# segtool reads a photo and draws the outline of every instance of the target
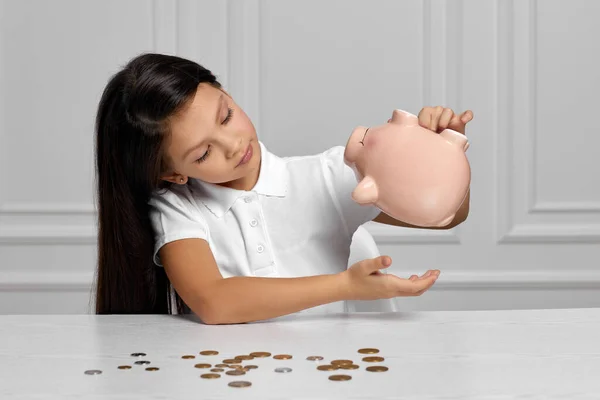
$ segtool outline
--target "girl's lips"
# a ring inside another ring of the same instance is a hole
[[[253,153],[252,145],[250,143],[247,148],[245,153],[240,161],[237,166],[240,166],[247,163],[252,157]]]

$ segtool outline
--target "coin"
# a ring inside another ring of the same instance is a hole
[[[250,360],[254,359],[254,357],[250,355],[239,355],[233,358],[240,360]]]
[[[150,364],[150,361],[146,360],[142,360],[138,361],[135,361],[134,364],[139,365],[145,365]]]
[[[136,357],[142,357],[146,356],[146,353],[139,352],[137,353],[132,353],[131,356]]]
[[[242,360],[236,359],[227,359],[223,360],[223,363],[230,364],[238,364],[242,362]]]
[[[383,372],[388,371],[388,367],[387,367],[379,365],[377,366],[370,366],[366,368],[367,371],[374,372]]]
[[[384,361],[384,357],[372,356],[370,357],[364,357],[362,360],[366,362],[379,362]]]
[[[117,369],[131,369],[132,367],[128,365],[122,365],[117,367],[119,368]]]
[[[251,386],[251,382],[245,381],[233,381],[228,383],[228,386],[233,387],[240,388],[247,387]]]
[[[250,355],[256,358],[262,358],[271,356],[271,353],[267,352],[254,352],[250,353]]]
[[[247,372],[238,369],[234,369],[226,372],[227,375],[231,375],[236,376],[243,375]]]
[[[287,373],[292,372],[292,369],[288,367],[279,367],[274,369],[274,371],[278,373]]]
[[[221,377],[221,375],[216,373],[206,373],[208,374],[203,374],[199,377],[206,379],[216,379]]]
[[[211,366],[211,364],[201,363],[199,363],[194,365],[195,368],[210,368]]]
[[[379,353],[379,350],[375,348],[363,348],[358,350],[358,353],[365,354],[374,354]]]
[[[225,370],[221,368],[214,368],[209,371],[214,372],[222,372]]]
[[[88,375],[97,375],[102,374],[102,371],[100,370],[86,370],[84,373]]]
[[[281,354],[273,356],[273,358],[279,360],[283,360],[292,359],[292,355],[286,354]]]
[[[149,371],[156,371],[160,369],[156,367],[155,367],[147,367],[146,370]]]
[[[204,350],[206,351],[202,351],[198,354],[206,356],[211,355],[217,355],[219,354],[218,351],[212,350]]]
[[[310,356],[306,358],[307,360],[312,361],[319,361],[324,359],[323,357],[319,356]]]
[[[245,368],[249,370],[252,369],[256,369],[259,367],[256,365],[246,365]]]
[[[332,375],[328,377],[330,378],[328,379],[335,381],[347,381],[353,378],[350,377],[352,376],[346,375]]]
[[[349,370],[354,370],[359,368],[359,366],[355,364],[343,364],[339,366],[340,369]]]
[[[229,364],[216,364],[215,367],[220,368],[229,367]]]
[[[337,370],[339,367],[335,365],[327,364],[325,365],[320,365],[316,368],[319,370],[324,371],[328,371]]]
[[[184,355],[180,358],[185,359],[193,359],[196,357],[193,355]]]
[[[332,363],[330,364],[334,365],[339,366],[347,364],[353,364],[353,361],[349,360],[334,360],[330,362]]]

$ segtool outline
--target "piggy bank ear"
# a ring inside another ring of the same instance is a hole
[[[388,122],[405,125],[418,125],[418,117],[412,114],[402,110],[397,109],[393,111],[392,118]]]

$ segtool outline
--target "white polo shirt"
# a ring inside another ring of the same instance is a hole
[[[161,267],[158,251],[165,243],[186,238],[201,238],[208,242],[223,277],[240,276],[273,277],[297,277],[336,273],[347,269],[352,237],[358,227],[376,217],[380,211],[376,206],[362,206],[352,201],[351,194],[357,184],[355,173],[343,161],[344,146],[337,146],[315,155],[280,158],[270,152],[260,140],[262,160],[257,183],[250,191],[232,189],[190,178],[188,185],[173,185],[170,189],[155,193],[150,200],[151,210],[150,217],[156,232],[154,262]]]

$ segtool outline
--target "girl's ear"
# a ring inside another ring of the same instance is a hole
[[[175,184],[185,184],[187,181],[187,177],[181,175],[176,173],[175,173],[171,175],[162,176],[161,179]]]

